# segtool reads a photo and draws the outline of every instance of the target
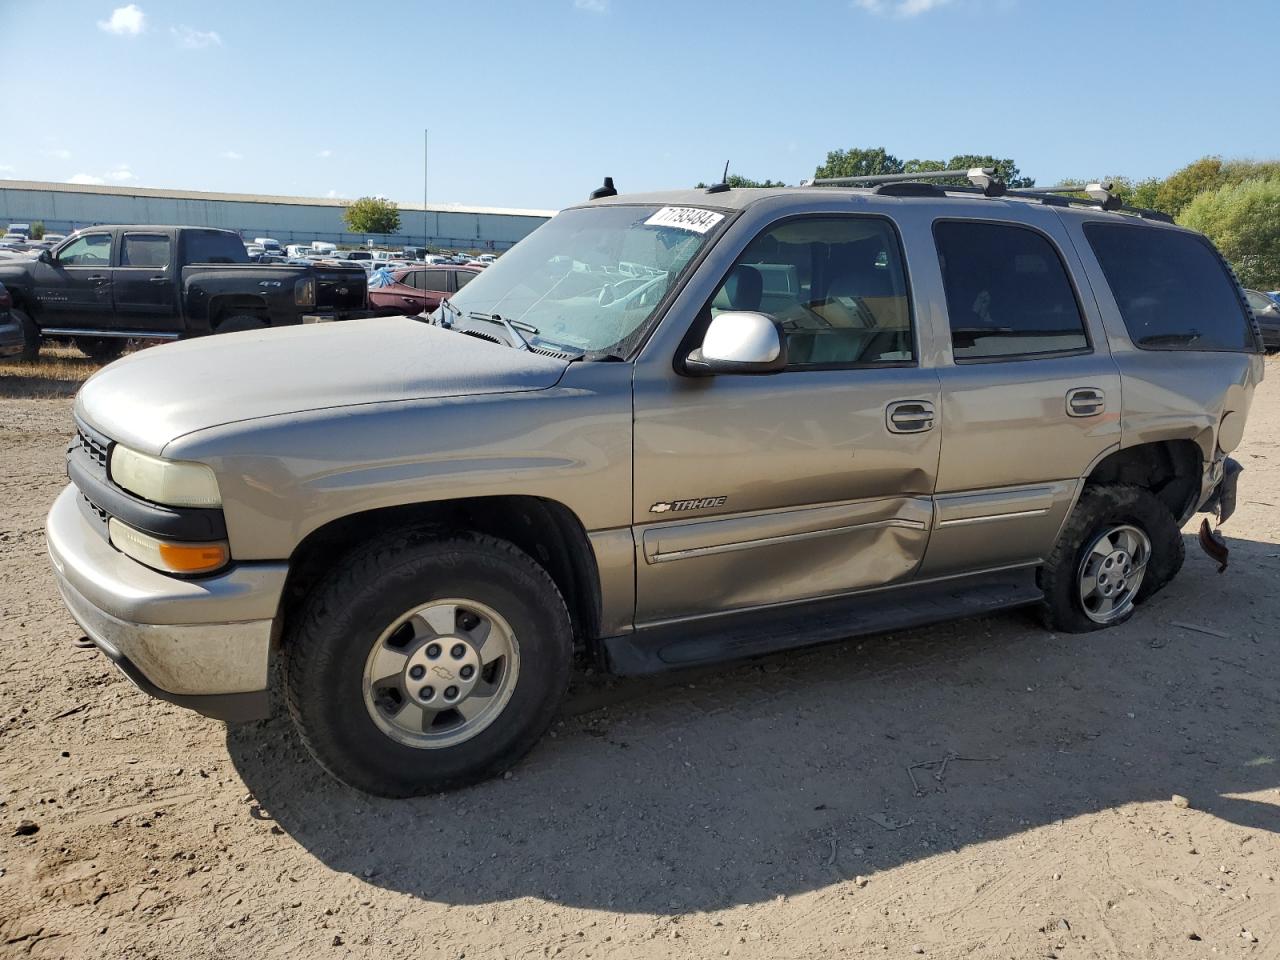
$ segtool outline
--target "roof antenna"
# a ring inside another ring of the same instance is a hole
[[[721,181],[708,187],[705,192],[711,194],[729,191],[730,187],[728,180],[729,161],[727,159],[722,176]]]
[[[592,191],[589,196],[589,200],[594,200],[609,197],[616,196],[618,192],[614,185],[613,178],[605,175],[602,186]]]

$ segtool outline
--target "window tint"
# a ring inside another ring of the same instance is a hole
[[[1238,295],[1236,285],[1214,249],[1202,237],[1179,231],[1121,224],[1088,223],[1084,230],[1109,284],[1131,339],[1139,348],[1244,351],[1256,350],[1253,334]]]
[[[1050,242],[1038,232],[1021,226],[970,221],[937,221],[934,230],[945,288],[954,356],[956,360],[978,360],[1083,350],[1089,346],[1080,309],[1061,259]]]
[[[711,315],[730,310],[766,312],[779,321],[786,332],[790,368],[819,367],[911,362],[915,357],[905,274],[897,238],[892,226],[882,218],[818,217],[791,220],[768,229],[749,244],[711,300]]]
[[[416,281],[415,286],[422,290],[447,292],[449,290],[447,272],[438,270],[415,271]]]
[[[162,235],[127,234],[122,240],[121,263],[122,267],[145,267],[163,269],[168,266],[170,259],[170,239]]]
[[[243,242],[233,234],[215,231],[190,230],[185,232],[184,239],[186,256],[185,261],[192,264],[205,263],[249,263]]]
[[[410,270],[403,273],[399,282],[403,285],[419,289],[421,289],[422,273],[421,271]]]
[[[476,276],[474,272],[463,270],[459,270],[454,273],[456,285],[456,289],[460,290]]]
[[[66,266],[110,266],[111,258],[111,236],[107,234],[89,234],[80,237],[68,244],[58,255],[59,262]]]

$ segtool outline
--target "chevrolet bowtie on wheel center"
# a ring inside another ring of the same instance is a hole
[[[986,169],[758,189],[713,188],[627,197],[608,187],[557,215],[426,315],[231,332],[152,348],[110,364],[88,381],[77,397],[67,485],[47,517],[49,552],[66,605],[92,641],[147,693],[225,720],[261,719],[283,703],[312,755],[335,777],[371,794],[406,796],[462,786],[507,770],[530,750],[557,714],[575,661],[626,675],[726,661],[847,637],[1018,607],[1035,607],[1051,630],[1079,633],[1110,628],[1142,613],[1142,603],[1172,582],[1184,560],[1182,526],[1199,510],[1224,523],[1233,512],[1240,467],[1233,459],[1263,367],[1259,329],[1245,294],[1211,243],[1150,211],[1123,208],[1104,183],[1074,193],[1008,189]],[[1225,562],[1225,545],[1207,525],[1200,539]]]

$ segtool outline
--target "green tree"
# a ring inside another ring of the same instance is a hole
[[[1035,178],[1024,177],[1013,159],[1009,158],[998,158],[988,155],[955,155],[945,165],[932,169],[953,169],[994,168],[997,174],[1010,189],[1035,187]],[[961,178],[955,182],[961,183],[968,182]]]
[[[847,150],[835,150],[829,152],[825,163],[816,169],[815,178],[827,178],[865,176],[903,173],[905,165],[903,161],[888,153],[883,147],[871,148],[858,148],[854,147]]]
[[[1233,265],[1242,283],[1248,287],[1266,290],[1280,288],[1280,178],[1228,183],[1200,194],[1188,203],[1178,218],[1179,223],[1206,234]]]
[[[1154,207],[1176,217],[1201,193],[1215,189],[1226,182],[1221,157],[1209,156],[1193,162],[1177,171],[1161,182],[1156,190]]]
[[[787,186],[781,181],[766,180],[758,181],[735,174],[730,174],[725,182],[732,188],[766,188]],[[694,186],[696,190],[706,188],[708,184],[700,182]]]
[[[42,239],[46,231],[45,225],[43,221],[35,221],[31,224],[30,233],[31,239],[36,240]]]
[[[344,213],[344,219],[350,232],[360,234],[391,234],[398,231],[400,224],[400,218],[397,206],[394,202],[379,197],[363,197],[348,204]]]

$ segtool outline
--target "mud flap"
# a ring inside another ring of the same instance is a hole
[[[1234,512],[1236,504],[1238,477],[1243,468],[1238,462],[1231,458],[1225,458],[1223,476],[1202,509],[1215,515],[1218,527],[1227,521]],[[1227,569],[1229,558],[1229,547],[1218,530],[1211,528],[1209,518],[1204,518],[1198,532],[1198,541],[1203,551],[1219,565],[1218,572],[1222,573]]]

